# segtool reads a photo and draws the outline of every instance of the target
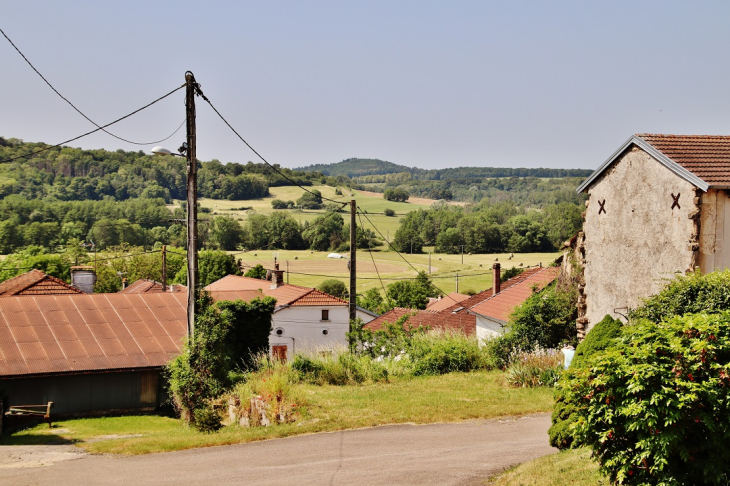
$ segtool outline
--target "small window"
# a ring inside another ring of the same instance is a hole
[[[321,320],[324,321],[329,321],[329,311],[328,309],[324,309],[323,311],[322,309],[322,316]]]

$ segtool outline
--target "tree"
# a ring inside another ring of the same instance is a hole
[[[379,289],[375,288],[371,288],[362,295],[357,297],[357,305],[370,311],[380,314],[391,310],[392,306],[387,305]]]
[[[302,234],[305,240],[309,243],[309,247],[313,250],[321,251],[334,250],[345,240],[343,233],[344,221],[341,215],[335,212],[328,212],[328,213],[315,219],[310,225],[305,224],[305,228]]]
[[[396,307],[400,307],[416,309],[425,309],[429,301],[429,297],[434,297],[438,295],[438,291],[433,285],[429,277],[423,272],[419,272],[419,275],[413,280],[401,280],[387,286],[387,297]]]
[[[216,216],[212,221],[210,228],[210,241],[215,248],[223,250],[235,250],[245,242],[245,233],[239,222],[229,216]]]
[[[265,279],[267,271],[260,263],[255,266],[250,268],[244,275],[246,277],[260,279]]]
[[[268,353],[269,345],[269,336],[272,330],[271,320],[277,301],[269,296],[262,299],[256,298],[249,302],[238,300],[232,302],[222,301],[217,303],[218,308],[232,327],[229,335],[230,349],[235,365],[245,369],[253,366],[257,356]]]
[[[384,199],[391,201],[400,202],[404,202],[408,200],[410,196],[408,192],[401,188],[397,187],[398,188],[390,188],[385,190],[383,195]]]
[[[322,200],[321,191],[314,189],[310,191],[305,191],[302,195],[297,201],[297,204],[303,209],[320,209],[322,206]]]
[[[269,244],[270,248],[278,248],[286,250],[298,250],[305,249],[307,246],[302,235],[302,229],[300,225],[294,218],[287,214],[277,212],[271,215],[266,223],[266,229],[271,236]]]
[[[348,290],[346,286],[342,281],[335,279],[327,279],[322,282],[317,288],[319,290],[333,296],[346,300],[349,298],[349,294]]]
[[[212,251],[202,251],[199,255],[199,286],[204,287],[228,275],[241,275],[241,272],[233,256],[217,249]],[[187,265],[184,265],[175,276],[174,282],[187,286]]]

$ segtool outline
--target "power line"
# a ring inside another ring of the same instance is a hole
[[[166,94],[130,113],[109,123],[98,128],[63,142],[23,155],[18,156],[8,159],[0,160],[0,163],[8,163],[20,159],[32,156],[61,146],[102,130],[107,127],[117,123],[136,114],[162,100],[168,97],[177,91],[187,86],[184,84]]]
[[[338,201],[324,197],[320,193],[319,195],[307,189],[290,178],[270,163],[243,138],[223,116],[215,107],[209,99],[198,88],[197,92],[210,106],[219,117],[233,132],[245,145],[265,163],[272,169],[280,175],[296,186],[313,195],[318,198],[338,204],[347,204],[346,202]]]
[[[69,100],[58,91],[38,70],[20,50],[0,27],[0,32],[8,41],[25,61],[54,92],[77,112],[88,121],[109,135],[125,142],[136,145],[150,145],[162,142],[170,138],[181,128],[185,121],[171,134],[164,139],[152,142],[135,142],[116,135],[106,130],[91,119],[79,109]]]
[[[390,242],[389,243],[383,234],[380,231],[370,220],[367,215],[368,214],[363,214],[372,226],[388,244],[390,248],[391,248],[413,269],[420,274],[420,271],[414,266],[396,249],[393,246]],[[460,303],[451,297],[441,289],[437,286],[431,282],[431,285],[444,295],[444,296],[453,300],[455,304]],[[362,215],[362,209],[358,206],[357,208]]]
[[[369,238],[366,238],[368,245],[369,253],[374,267],[376,271],[377,277],[379,280],[384,293],[386,299],[390,300],[388,295],[384,284],[382,279],[380,278],[380,274],[376,265],[370,244]],[[364,232],[364,225],[362,221],[362,216],[358,212],[358,216],[360,224]]]

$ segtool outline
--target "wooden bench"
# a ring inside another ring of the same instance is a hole
[[[50,412],[54,402],[49,402],[44,405],[21,405],[9,407],[8,415],[27,415],[43,417],[43,418],[48,424],[50,429],[52,425]]]

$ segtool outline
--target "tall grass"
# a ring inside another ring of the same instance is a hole
[[[535,350],[527,352],[521,351],[516,352],[511,356],[509,365],[506,370],[506,377],[507,381],[510,385],[519,387],[554,386],[558,380],[563,369],[564,357],[561,351],[552,349],[543,349],[539,348]]]

